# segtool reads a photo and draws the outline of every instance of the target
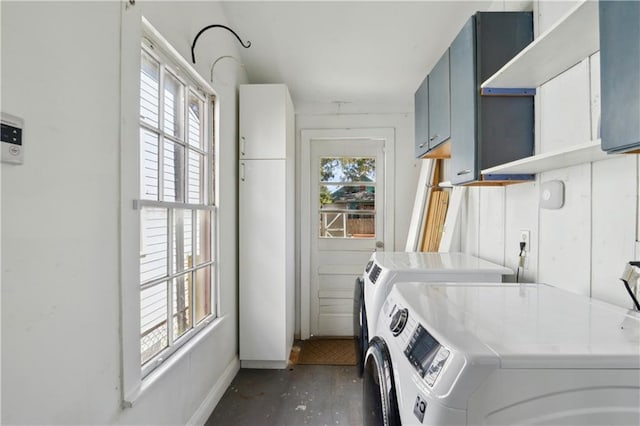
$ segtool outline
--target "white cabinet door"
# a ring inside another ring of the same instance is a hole
[[[240,162],[240,220],[239,225],[240,287],[239,291],[240,311],[240,360],[280,361],[288,359],[286,304],[287,294],[286,199],[286,160],[249,160]]]
[[[239,120],[240,128],[239,152],[240,159],[269,159],[286,158],[287,152],[287,109],[291,102],[286,86],[273,84],[266,85],[240,85],[240,116]]]

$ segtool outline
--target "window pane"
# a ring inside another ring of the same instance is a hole
[[[200,210],[197,212],[196,235],[196,265],[198,265],[211,261],[211,222],[212,212],[207,210]]]
[[[204,144],[202,119],[203,115],[203,104],[201,100],[192,93],[189,93],[188,118],[188,141],[189,145],[205,150]]]
[[[329,158],[320,158],[320,182],[375,182],[376,173],[375,172],[375,158],[371,157],[344,157],[340,158],[334,157]]]
[[[164,161],[163,184],[164,192],[163,197],[163,201],[176,202],[184,202],[184,148],[182,145],[165,140],[164,147]]]
[[[375,213],[362,211],[354,214],[349,214],[347,217],[347,234],[349,238],[364,238],[371,239],[375,238]]]
[[[358,212],[356,215],[345,211],[320,211],[320,217],[319,238],[346,238],[371,239],[375,238],[375,213]]]
[[[212,313],[211,306],[211,287],[212,267],[208,266],[197,270],[196,271],[196,323],[198,323]]]
[[[373,210],[375,207],[375,186],[355,185],[346,185],[342,186],[330,185],[321,185],[320,190],[320,204],[323,208],[361,210]]]
[[[183,96],[183,86],[177,79],[167,72],[165,73],[164,88],[164,129],[166,133],[179,139],[183,139],[183,134],[182,130],[183,126],[183,107],[184,103]]]
[[[205,199],[204,194],[204,155],[192,150],[189,150],[188,167],[188,201],[186,202],[197,204],[204,204]]]
[[[167,283],[163,282],[152,287],[142,290],[141,295],[141,348],[142,364],[146,362],[156,354],[168,346],[167,327]]]
[[[140,116],[142,121],[154,127],[158,128],[159,104],[159,64],[147,55],[143,53],[142,58],[141,76],[140,87],[141,91],[140,96]]]
[[[174,340],[192,328],[191,301],[191,273],[177,277],[173,281],[173,330]]]
[[[141,209],[141,246],[140,269],[140,279],[141,283],[166,276],[167,272],[168,235],[167,210],[159,208],[145,208]]]
[[[174,215],[174,221],[173,244],[174,250],[173,263],[174,273],[179,273],[193,266],[192,251],[192,236],[193,232],[192,219],[192,210],[175,210]]]
[[[141,185],[140,192],[140,198],[148,200],[158,200],[158,185],[159,143],[157,135],[144,129],[140,129],[140,181]]]
[[[353,185],[336,186],[332,185],[321,185],[320,192],[320,206],[319,237],[324,238],[375,238],[375,186]]]

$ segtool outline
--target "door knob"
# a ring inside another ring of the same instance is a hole
[[[384,243],[381,241],[376,241],[376,248],[382,248],[384,247]]]

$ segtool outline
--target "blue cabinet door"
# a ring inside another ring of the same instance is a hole
[[[414,107],[415,117],[415,154],[416,158],[421,158],[426,154],[429,148],[429,126],[428,128],[429,120],[428,113],[429,109],[428,100],[428,77],[425,78],[415,93],[414,99],[415,103]]]
[[[428,89],[429,93],[428,102],[429,128],[429,150],[433,149],[441,143],[450,138],[450,82],[449,51],[448,48],[429,74],[428,79]]]
[[[451,120],[453,124],[451,131],[452,144],[451,149],[451,183],[456,184],[464,183],[474,179],[478,172],[477,168],[476,119],[477,92],[475,60],[475,17],[471,17],[466,23],[453,42],[450,48],[451,82]]]
[[[479,12],[468,20],[450,47],[451,85],[451,162],[450,177],[453,184],[467,184],[482,180],[480,172],[485,169],[532,155],[534,147],[534,126],[533,101],[532,97],[508,96],[480,96],[480,84],[495,72],[532,41],[532,14],[524,12]]]
[[[600,1],[599,6],[601,79],[601,131],[602,149],[608,152],[623,152],[640,148],[640,2],[635,1]]]

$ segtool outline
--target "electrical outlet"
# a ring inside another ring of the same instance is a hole
[[[530,244],[531,246],[530,237],[530,231],[528,230],[521,230],[520,233],[520,238],[519,242],[523,242],[526,243],[524,251],[525,250],[527,253],[530,249]]]
[[[523,272],[528,268],[528,253],[530,250],[530,230],[520,230],[519,244],[525,243],[524,248],[520,254],[518,264],[518,268],[522,268]]]

